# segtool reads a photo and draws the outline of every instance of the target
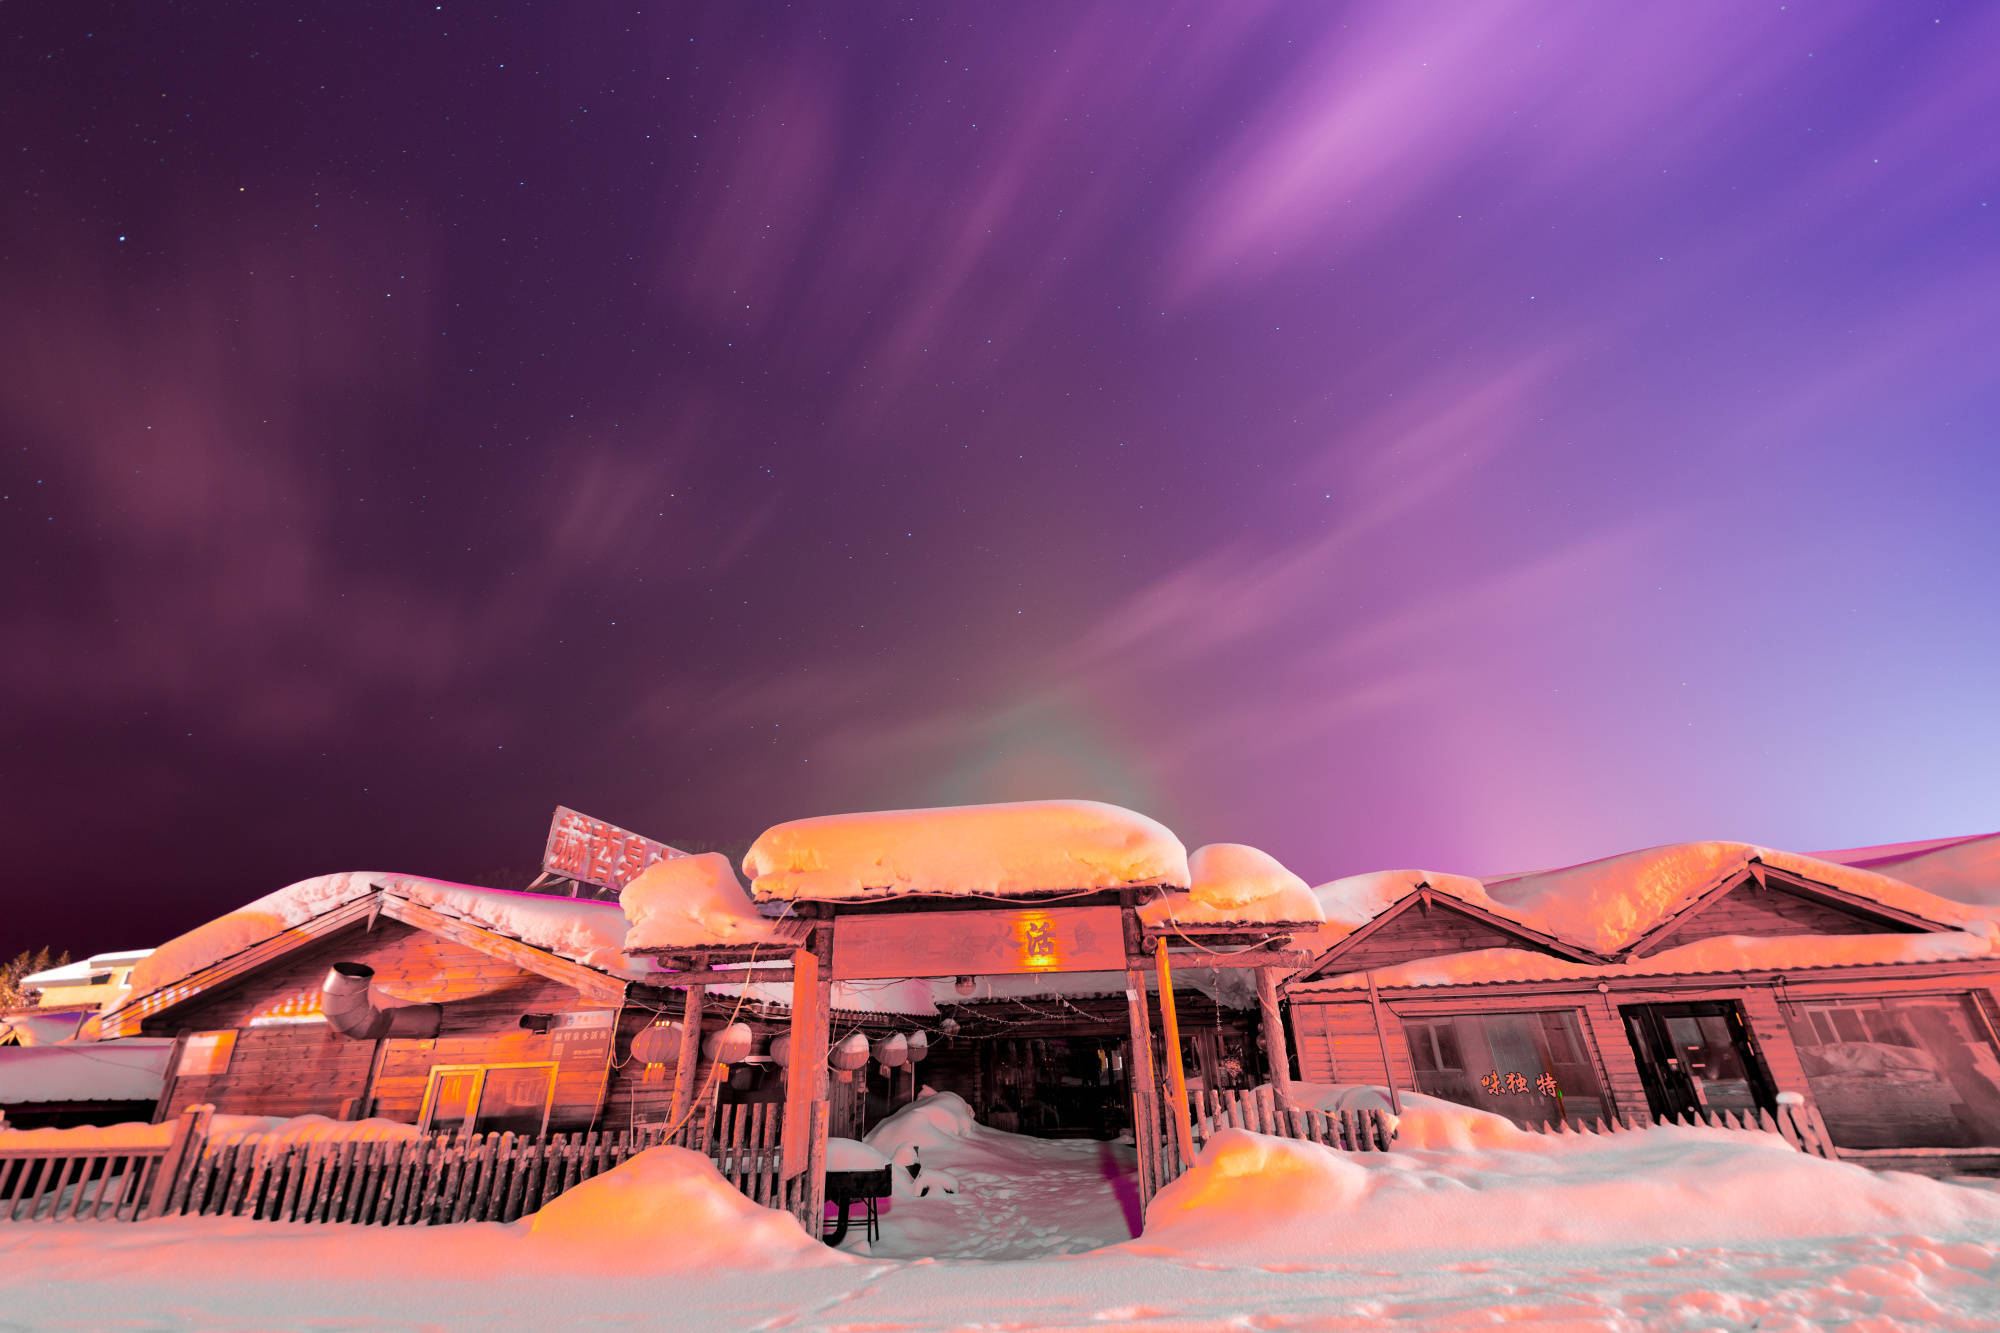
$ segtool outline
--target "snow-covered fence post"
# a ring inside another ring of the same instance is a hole
[[[1778,1118],[1785,1137],[1793,1142],[1800,1151],[1830,1159],[1836,1157],[1823,1122],[1803,1094],[1793,1091],[1785,1091],[1777,1094]]]
[[[178,1201],[184,1202],[187,1184],[196,1165],[201,1159],[214,1109],[214,1105],[205,1103],[188,1106],[175,1123],[165,1153],[159,1162],[148,1196],[135,1216],[135,1220],[162,1215]]]

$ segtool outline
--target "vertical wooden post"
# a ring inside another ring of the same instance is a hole
[[[166,1152],[160,1160],[149,1193],[134,1219],[162,1216],[183,1178],[190,1175],[201,1158],[214,1109],[212,1104],[203,1103],[187,1107],[175,1123]]]
[[[1184,1065],[1166,939],[1162,937],[1156,940],[1159,983],[1165,1051],[1170,1075],[1176,1138],[1182,1162],[1192,1165],[1195,1155]]]
[[[682,1039],[676,1066],[676,1081],[668,1124],[675,1136],[685,1135],[700,1078],[700,1055],[702,1019],[706,986],[689,984],[685,992]]]
[[[784,1130],[781,1144],[783,1176],[788,1179],[808,1171],[813,1142],[813,1104],[827,1101],[830,1015],[830,990],[831,922],[819,922],[814,929],[810,948],[795,951],[790,1035],[792,1039],[786,1091]],[[823,1185],[807,1180],[803,1188],[808,1195],[821,1193]]]
[[[1271,1073],[1270,1082],[1280,1102],[1288,1105],[1292,1097],[1289,1050],[1276,990],[1276,968],[1266,966],[1256,969],[1256,982],[1260,1016],[1260,1035]]]
[[[1381,1008],[1372,970],[1366,973],[1368,988],[1368,997],[1379,1046],[1384,1064],[1385,1083],[1388,1090],[1392,1113],[1400,1115],[1400,1102],[1395,1084]]]
[[[1161,1174],[1159,1157],[1161,1125],[1157,1078],[1153,1058],[1151,1025],[1145,972],[1137,967],[1126,971],[1126,991],[1131,1032],[1130,1053],[1126,1073],[1134,1104],[1134,1135],[1137,1148],[1142,1197],[1146,1202],[1159,1187]]]

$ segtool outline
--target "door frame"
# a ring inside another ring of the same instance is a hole
[[[1742,1003],[1734,999],[1699,1000],[1627,1004],[1618,1008],[1651,1111],[1657,1119],[1688,1114],[1701,1117],[1705,1105],[1695,1091],[1693,1076],[1683,1067],[1677,1054],[1655,1054],[1676,1051],[1663,1022],[1667,1017],[1722,1017],[1727,1020],[1739,1060],[1743,1063],[1753,1099],[1760,1109],[1776,1113],[1776,1084],[1764,1060]]]

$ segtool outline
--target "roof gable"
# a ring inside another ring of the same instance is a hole
[[[255,943],[166,986],[132,997],[97,1020],[98,1036],[103,1039],[138,1035],[144,1021],[224,988],[342,931],[371,925],[378,916],[390,918],[577,989],[588,998],[616,1004],[625,994],[625,982],[596,969],[378,888]]]
[[[1386,967],[1418,959],[1493,949],[1524,949],[1589,964],[1604,961],[1600,955],[1431,888],[1426,882],[1320,955],[1288,984],[1298,984],[1323,976]]]
[[[1937,932],[1953,927],[1752,858],[1740,871],[1717,882],[1629,943],[1619,954],[1625,960],[1647,956],[1707,938],[1728,935],[1752,937]]]

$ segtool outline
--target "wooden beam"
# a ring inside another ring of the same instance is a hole
[[[1388,1090],[1392,1113],[1400,1116],[1400,1103],[1393,1074],[1393,1066],[1390,1058],[1380,1002],[1375,983],[1374,973],[1371,969],[1367,974],[1369,1003],[1384,1065],[1385,1084]]]
[[[1258,970],[1256,979],[1260,1016],[1260,1032],[1264,1049],[1271,1072],[1271,1083],[1280,1101],[1289,1104],[1292,1094],[1289,1051],[1276,989],[1276,968],[1265,967]]]
[[[832,932],[822,927],[813,934],[810,947],[793,953],[794,981],[790,1031],[792,1040],[786,1090],[781,1176],[787,1180],[807,1171],[811,1165],[813,1104],[827,1101],[831,977],[830,960]],[[806,1189],[817,1189],[813,1182],[806,1182]]]
[[[1228,954],[1182,951],[1173,953],[1174,963],[1179,966],[1212,969],[1246,969],[1250,968],[1287,970],[1304,968],[1312,964],[1319,955],[1305,952],[1253,950],[1245,952]]]
[[[678,972],[665,972],[647,975],[644,982],[648,985],[674,987],[686,985],[720,985],[774,982],[790,983],[794,980],[794,971],[790,966],[761,969],[694,969]]]
[[[1183,1162],[1192,1163],[1195,1158],[1189,1102],[1166,941],[1162,939],[1157,942],[1157,962],[1164,1041],[1170,1076],[1177,1141]]]
[[[383,890],[380,902],[381,914],[430,933],[457,942],[528,971],[570,986],[590,1000],[617,1005],[625,999],[625,983],[593,968],[442,913]]]
[[[1158,1081],[1154,1062],[1149,1000],[1143,963],[1143,946],[1136,912],[1128,899],[1123,909],[1128,965],[1125,974],[1129,1045],[1126,1075],[1133,1102],[1134,1134],[1142,1209],[1160,1187],[1161,1118]]]
[[[705,993],[705,987],[692,985],[687,988],[682,1020],[683,1028],[681,1044],[676,1065],[676,1081],[668,1124],[673,1134],[679,1134],[691,1113],[698,1084],[701,1080],[700,1067],[700,1050]]]

